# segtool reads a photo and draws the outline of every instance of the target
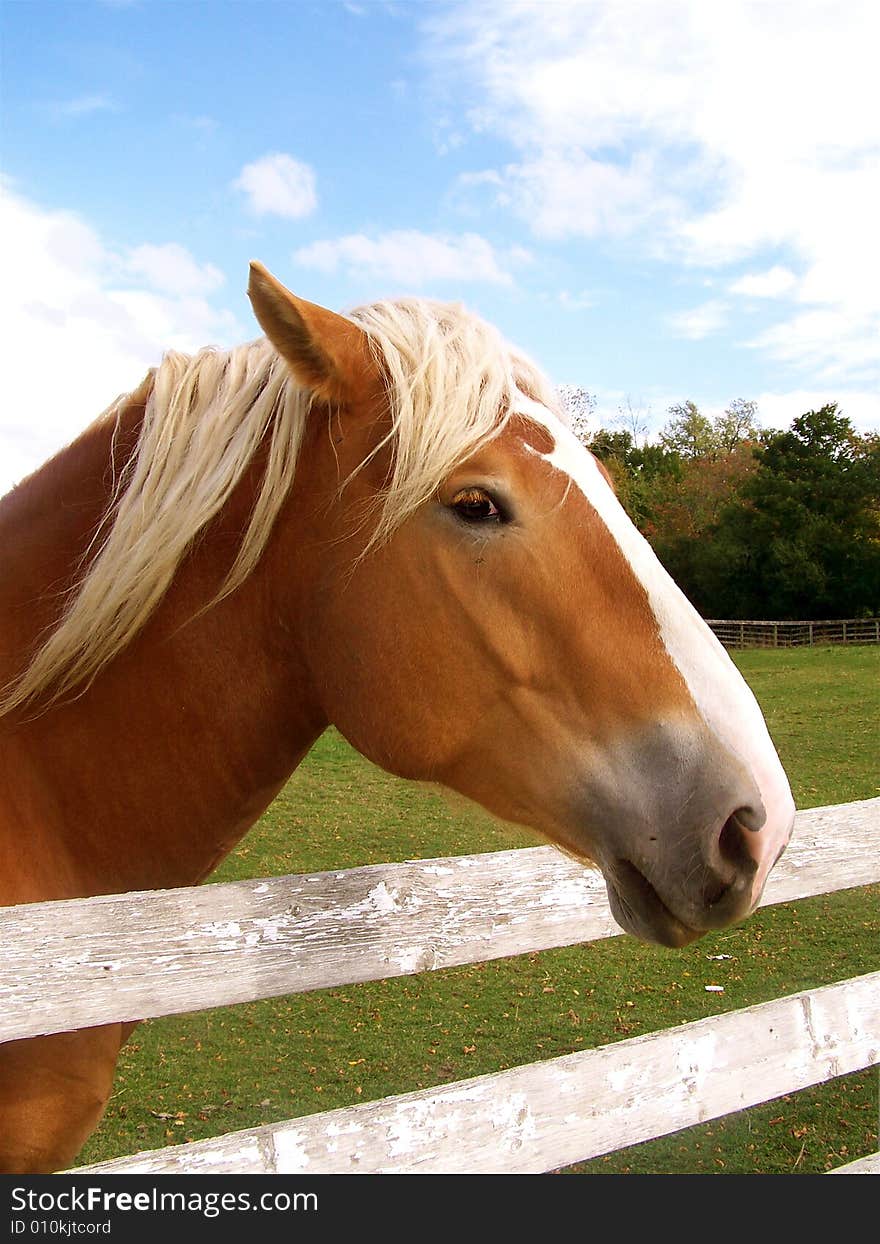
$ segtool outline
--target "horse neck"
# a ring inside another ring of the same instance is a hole
[[[21,901],[34,877],[42,877],[36,897],[190,884],[210,872],[266,807],[325,726],[300,650],[298,620],[307,609],[308,585],[297,586],[297,565],[287,563],[283,620],[274,589],[271,547],[249,579],[233,595],[199,614],[220,587],[234,555],[260,465],[256,465],[179,570],[170,591],[144,629],[81,696],[63,701],[29,720],[21,713],[0,746],[0,830],[6,816],[7,859],[0,839],[0,875],[19,879],[1,902]],[[94,428],[0,506],[0,538],[6,563],[0,597],[0,652],[28,650],[58,609],[58,588],[65,586],[107,502],[112,427]],[[131,443],[144,408],[134,405],[125,412],[117,439],[122,451]],[[15,672],[0,667],[0,678]]]

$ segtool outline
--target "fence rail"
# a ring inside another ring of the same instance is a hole
[[[438,1173],[541,1173],[681,1129],[868,1066],[880,1060],[880,977],[877,973],[609,1045],[443,1086],[100,1164],[84,1169],[133,1173]]]
[[[837,644],[880,644],[880,618],[861,619],[810,620],[796,621],[707,619],[707,623],[725,646],[735,648],[772,647],[790,647]]]
[[[116,1020],[132,1020],[479,961],[616,935],[601,879],[547,847],[360,868],[349,871],[0,908],[0,1041]],[[424,1170],[545,1171],[880,1062],[880,974],[876,973],[666,1031],[477,1079],[82,1168],[107,1171],[294,1172]],[[800,812],[792,845],[771,876],[763,902],[770,905],[880,880],[880,799]]]
[[[0,1041],[114,1021],[130,1021],[455,966],[597,940],[621,933],[610,912],[602,878],[548,846],[476,855],[366,866],[351,870],[0,908]],[[792,843],[769,877],[762,905],[791,901],[880,880],[880,802],[879,798],[798,812]]]

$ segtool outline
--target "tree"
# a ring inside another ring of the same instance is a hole
[[[643,533],[648,534],[655,530],[657,514],[670,492],[675,490],[681,473],[681,459],[677,453],[668,451],[660,445],[648,444],[638,447],[630,430],[613,430],[602,427],[589,440],[588,447],[605,466],[612,478],[619,499],[632,520]]]
[[[634,448],[633,438],[630,432],[626,430],[613,430],[602,427],[590,438],[589,447],[592,453],[604,463],[616,458],[623,467],[630,467]]]
[[[859,436],[834,403],[798,417],[787,432],[758,431],[756,403],[737,398],[714,420],[705,419],[693,401],[670,407],[670,419],[658,443],[638,445],[631,430],[600,428],[588,441],[589,448],[607,466],[622,504],[677,582],[705,616],[803,618],[862,616],[880,613],[880,436]]]
[[[715,616],[802,618],[868,615],[880,611],[880,453],[876,438],[861,438],[833,403],[795,419],[789,432],[764,432],[757,452],[757,468],[744,482],[740,491],[724,508],[712,534],[714,570],[703,582],[721,607]]]
[[[714,431],[719,452],[731,454],[742,441],[752,442],[757,441],[759,435],[757,419],[757,402],[738,398],[732,401],[723,413],[714,419]]]
[[[577,437],[585,444],[589,443],[591,435],[591,424],[594,418],[597,401],[595,396],[582,387],[568,384],[558,386],[557,391],[564,409],[568,415],[572,429]]]
[[[645,444],[647,435],[650,425],[650,409],[646,407],[640,402],[634,402],[628,394],[618,408],[618,412],[614,422],[620,427],[631,435],[634,445]]]
[[[668,408],[668,413],[671,417],[660,433],[660,442],[667,451],[678,453],[682,458],[694,458],[713,455],[717,449],[717,440],[712,423],[699,409],[693,401],[688,400],[683,403],[675,404]]]

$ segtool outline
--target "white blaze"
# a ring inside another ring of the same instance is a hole
[[[756,901],[762,890],[767,874],[789,838],[795,809],[788,783],[755,698],[723,646],[661,564],[650,545],[632,523],[592,455],[554,412],[523,394],[517,395],[515,411],[547,428],[555,442],[553,451],[539,456],[569,477],[601,518],[646,593],[666,651],[680,673],[696,707],[709,729],[745,766],[752,775],[761,794],[767,816],[766,823],[752,849],[761,853],[753,890]]]

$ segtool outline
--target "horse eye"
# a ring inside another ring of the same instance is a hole
[[[461,491],[454,497],[451,503],[451,507],[461,519],[469,523],[501,522],[503,518],[500,508],[489,494],[481,488],[469,488]]]

